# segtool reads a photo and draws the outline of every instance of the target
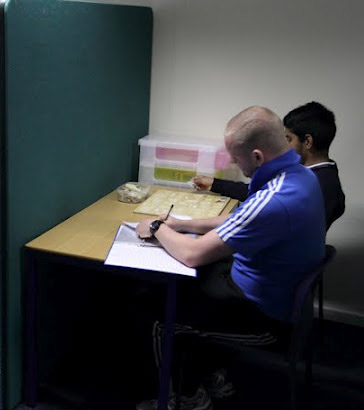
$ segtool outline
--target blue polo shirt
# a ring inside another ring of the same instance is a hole
[[[223,224],[216,228],[216,232],[225,243],[235,251],[231,274],[233,280],[242,290],[248,299],[253,300],[266,315],[287,322],[291,321],[291,313],[295,288],[305,274],[317,264],[324,257],[325,235],[325,217],[323,199],[319,183],[313,172],[300,164],[300,156],[291,149],[282,155],[262,165],[254,174],[249,187],[249,196]]]

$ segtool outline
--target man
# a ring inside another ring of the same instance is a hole
[[[286,136],[288,143],[301,157],[302,164],[311,169],[316,175],[319,181],[323,195],[325,208],[326,222],[326,230],[328,230],[334,221],[340,217],[344,212],[345,208],[345,196],[342,190],[337,167],[335,162],[329,158],[329,148],[336,134],[336,130],[335,117],[333,113],[321,104],[317,102],[310,102],[291,111],[284,117],[283,122],[286,129]],[[245,200],[248,190],[248,185],[241,182],[226,181],[203,176],[196,176],[192,180],[197,190],[209,190],[241,200]]]
[[[252,178],[248,197],[233,214],[207,219],[182,221],[171,217],[165,220],[163,216],[156,220],[148,219],[140,222],[137,228],[138,235],[143,238],[155,236],[170,255],[188,266],[200,267],[233,255],[231,271],[216,270],[205,275],[202,269],[192,291],[185,300],[186,304],[179,312],[181,316],[177,321],[203,332],[225,332],[245,334],[249,340],[261,345],[277,341],[284,335],[290,322],[293,296],[296,285],[324,256],[325,223],[323,202],[319,183],[313,173],[300,164],[300,158],[286,143],[284,126],[278,116],[266,108],[253,106],[243,111],[230,120],[225,131],[225,144],[230,155],[245,175]],[[187,398],[187,409],[211,408],[206,392],[200,391],[193,400]],[[155,402],[140,403],[138,410],[155,409]],[[188,378],[198,383],[198,367]],[[199,238],[192,238],[179,232],[188,232],[200,234]]]

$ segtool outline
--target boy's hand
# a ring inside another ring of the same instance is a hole
[[[213,178],[205,176],[199,175],[197,175],[191,179],[191,181],[194,185],[194,188],[198,191],[210,191],[213,183]]]

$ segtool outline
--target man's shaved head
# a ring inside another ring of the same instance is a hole
[[[256,149],[258,149],[267,154],[275,156],[279,155],[287,150],[287,145],[283,123],[277,115],[267,108],[256,106],[252,106],[240,112],[229,121],[226,127],[225,136],[231,146],[237,152],[241,149],[250,151]]]
[[[231,119],[226,126],[225,135],[225,144],[233,160],[247,177],[251,177],[257,169],[265,163],[281,155],[287,151],[288,147],[285,135],[285,130],[282,122],[278,116],[270,110],[264,107],[252,106],[242,111]]]

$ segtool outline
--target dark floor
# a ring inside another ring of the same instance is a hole
[[[100,352],[94,351],[92,355],[87,350],[88,365],[81,361],[77,365],[64,362],[58,373],[43,381],[40,400],[36,410],[104,410],[111,409],[130,410],[135,408],[135,402],[148,395],[152,395],[156,388],[148,385],[148,380],[154,378],[147,368],[140,368],[140,375],[138,369],[128,370],[131,361],[125,358],[125,366],[119,361],[100,364]],[[330,322],[326,322],[325,333],[325,342],[323,346],[316,346],[314,370],[313,397],[313,410],[325,409],[336,410],[357,410],[364,409],[364,328]],[[276,369],[272,370],[269,363],[264,366],[237,360],[232,368],[232,378],[239,392],[229,399],[214,402],[216,410],[251,409],[259,409],[282,410],[289,409],[289,386],[287,377],[283,370]],[[21,405],[16,410],[26,410],[27,406]],[[106,361],[110,359],[111,355],[104,352]],[[308,408],[301,400],[302,409]]]
[[[157,373],[154,366],[151,334],[151,326],[156,317],[163,317],[164,287],[157,283],[143,287],[140,281],[121,279],[116,275],[105,276],[95,272],[58,268],[46,265],[41,267],[47,274],[41,275],[40,320],[40,374],[41,388],[37,410],[133,410],[138,401],[149,398],[156,398],[158,389]],[[315,343],[316,347],[314,365],[313,410],[364,410],[364,328],[325,321],[325,344]],[[284,367],[273,367],[269,361],[258,364],[238,355],[228,362],[229,374],[238,391],[231,399],[213,403],[216,410],[254,409],[285,410],[290,408],[288,376]],[[219,355],[214,353],[212,362],[214,366]],[[307,409],[305,402],[301,399],[301,409]],[[21,405],[16,410],[26,410],[27,406]]]

